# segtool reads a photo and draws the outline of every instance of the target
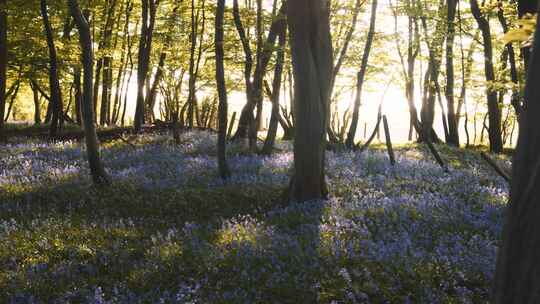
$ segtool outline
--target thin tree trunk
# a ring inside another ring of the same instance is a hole
[[[156,73],[154,77],[153,83],[147,95],[148,114],[147,119],[154,120],[154,110],[157,98],[157,94],[159,83],[161,82],[163,75],[163,70],[165,65],[166,57],[167,52],[163,51],[160,55],[160,57]]]
[[[437,96],[437,88],[440,71],[440,67],[442,59],[442,48],[444,41],[444,30],[443,30],[445,23],[443,19],[438,19],[434,33],[432,34],[433,38],[429,39],[430,36],[428,32],[426,17],[422,15],[421,19],[422,25],[426,39],[425,40],[429,56],[429,61],[424,82],[424,94],[421,112],[421,129],[420,140],[423,141],[435,142],[439,141],[433,127],[435,112],[435,104]],[[439,5],[439,11],[443,11],[443,5]]]
[[[142,126],[145,122],[145,88],[148,75],[154,28],[156,11],[159,0],[142,0],[142,18],[140,39],[139,44],[138,63],[137,74],[138,86],[136,110],[134,120],[134,127],[137,133],[141,130]]]
[[[84,71],[82,112],[88,160],[92,177],[95,184],[100,186],[110,184],[110,180],[101,162],[100,158],[99,145],[93,119],[93,100],[92,96],[93,92],[93,63],[92,40],[88,23],[80,10],[77,0],[68,0],[70,12],[76,22],[80,37],[80,43],[82,51],[82,62]]]
[[[246,86],[246,93],[247,101],[241,112],[236,132],[232,139],[236,140],[243,139],[250,137],[251,146],[256,142],[253,137],[256,133],[255,117],[253,112],[262,97],[263,77],[273,52],[276,39],[281,27],[286,26],[286,18],[276,18],[273,22],[264,45],[261,49],[262,54],[258,57],[257,64],[253,73],[253,57],[250,45],[240,18],[238,4],[238,0],[233,0],[233,13],[235,24],[243,46],[245,58],[244,71],[244,75]],[[284,15],[287,8],[287,2],[283,2],[278,15]],[[255,129],[255,134],[252,133]]]
[[[217,145],[219,173],[222,179],[226,179],[231,175],[227,165],[226,156],[227,124],[228,113],[227,94],[225,83],[224,58],[224,42],[223,38],[224,34],[223,23],[225,8],[225,0],[218,0],[216,9],[215,30],[215,43],[216,65],[216,79],[219,98],[218,113],[219,118],[218,131],[218,141]]]
[[[372,0],[371,14],[369,30],[368,31],[367,38],[361,63],[360,70],[357,77],[357,82],[356,95],[353,112],[352,119],[346,142],[346,146],[351,150],[354,146],[354,142],[356,134],[358,124],[362,90],[365,77],[367,70],[369,57],[373,41],[375,34],[375,29],[377,10],[377,0]]]
[[[510,74],[511,80],[515,87],[512,91],[511,103],[514,108],[518,121],[522,110],[522,106],[521,101],[519,89],[519,80],[516,62],[516,58],[515,51],[513,45],[510,43],[505,46],[508,53],[508,61],[510,65]],[[499,1],[498,6],[498,11],[497,15],[500,23],[503,29],[503,33],[507,33],[509,29],[503,9],[502,1]]]
[[[32,81],[29,81],[30,87],[32,91],[33,95],[34,109],[34,124],[39,125],[37,124],[41,124],[41,112],[39,92],[35,86],[34,86]]]
[[[51,99],[50,100],[52,108],[52,118],[50,128],[50,135],[52,138],[56,137],[62,126],[62,99],[58,75],[58,69],[56,48],[54,43],[53,32],[49,20],[46,0],[41,0],[40,3],[41,13],[43,20],[49,52],[49,80],[51,95],[50,94]]]
[[[477,0],[471,0],[471,11],[477,22],[482,34],[484,45],[484,64],[486,83],[487,81],[486,90],[489,118],[489,129],[488,129],[490,145],[490,152],[501,153],[503,149],[501,131],[501,114],[497,99],[497,94],[490,84],[495,81],[495,76],[493,64],[493,51],[491,39],[490,25],[485,16],[483,16],[479,6]]]
[[[75,98],[75,107],[76,121],[79,126],[82,126],[82,99],[81,78],[81,71],[79,67],[78,66],[75,70],[74,76]]]
[[[360,12],[363,1],[359,0],[356,0],[354,9],[353,10],[353,14],[351,20],[350,26],[345,36],[341,50],[337,53],[339,53],[337,60],[334,66],[332,76],[331,86],[332,92],[335,85],[335,81],[342,67],[344,62],[354,33],[356,29],[357,24],[358,16]]]
[[[454,53],[455,23],[457,4],[458,0],[447,0],[447,29],[446,52],[446,86],[445,93],[447,104],[448,139],[447,143],[455,146],[459,146],[459,136],[456,113],[454,99]]]
[[[284,59],[285,55],[286,35],[286,28],[284,27],[282,31],[279,35],[279,43],[278,41],[279,48],[277,51],[277,56],[275,68],[273,81],[271,98],[272,104],[272,111],[267,136],[262,150],[262,154],[269,155],[271,154],[274,147],[280,113],[279,112],[280,110],[279,105],[281,88],[283,69]]]
[[[5,115],[4,122],[7,122],[12,111],[14,103],[18,94],[20,86],[20,80],[18,80],[15,85],[13,90],[11,94],[8,93],[7,95],[8,95],[10,100],[7,112]],[[13,114],[13,120],[15,120],[15,114]]]

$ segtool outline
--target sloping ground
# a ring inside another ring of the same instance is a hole
[[[72,142],[51,144],[28,142],[0,147],[0,302],[33,303],[293,303],[487,303],[501,227],[502,212],[509,193],[505,182],[483,165],[475,155],[457,150],[445,150],[443,154],[452,153],[451,172],[445,174],[424,150],[414,146],[397,149],[397,166],[391,167],[383,151],[371,150],[362,154],[328,153],[328,177],[332,198],[328,201],[282,206],[280,196],[287,183],[293,156],[287,143],[280,144],[281,152],[269,158],[244,155],[238,147],[231,147],[230,162],[234,176],[226,185],[218,178],[215,157],[215,138],[206,132],[184,133],[181,146],[175,146],[167,136],[146,134],[132,144],[117,142],[106,144],[102,155],[115,183],[110,189],[91,188],[80,144]]]

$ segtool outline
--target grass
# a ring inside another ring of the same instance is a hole
[[[384,152],[377,147],[360,155],[347,152],[329,153],[327,168],[331,197],[328,201],[283,205],[280,196],[286,187],[292,159],[289,143],[279,143],[281,152],[269,158],[245,155],[239,147],[231,147],[229,158],[234,175],[228,183],[221,182],[217,175],[214,135],[201,132],[183,133],[182,146],[175,146],[168,135],[144,135],[133,141],[133,146],[120,141],[108,142],[103,149],[104,162],[115,182],[110,188],[95,188],[91,186],[82,149],[77,142],[47,143],[26,140],[0,148],[0,302],[17,303],[376,303],[487,303],[503,209],[507,198],[507,185],[484,165],[473,152],[439,147],[452,168],[449,174],[444,173],[422,146],[410,145],[396,147],[398,165],[391,167]]]

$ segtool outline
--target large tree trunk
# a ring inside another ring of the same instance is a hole
[[[490,151],[498,153],[502,152],[503,148],[501,130],[501,113],[497,98],[497,93],[491,85],[489,84],[495,82],[495,76],[493,64],[493,51],[491,37],[490,25],[485,16],[483,16],[479,6],[477,0],[471,0],[471,11],[478,24],[482,34],[484,46],[484,63],[486,83],[486,90],[489,118],[489,130],[488,128],[490,147]]]
[[[510,197],[505,223],[503,229],[502,243],[499,250],[493,290],[493,303],[499,304],[514,303],[540,303],[540,264],[538,260],[540,253],[540,206],[537,201],[540,196],[540,177],[538,173],[540,169],[540,122],[538,118],[540,114],[540,89],[537,85],[540,81],[540,51],[540,24],[540,20],[537,25],[525,92],[524,107],[522,114],[517,147],[514,155]]]
[[[227,103],[227,93],[225,84],[224,67],[224,53],[223,38],[224,34],[223,23],[225,8],[225,0],[218,0],[216,9],[215,30],[215,43],[216,65],[216,79],[219,98],[218,113],[218,142],[217,144],[218,156],[219,174],[224,180],[230,176],[230,172],[226,160],[226,148],[228,104]]]
[[[371,16],[369,29],[359,72],[357,81],[356,96],[354,104],[353,114],[350,128],[348,134],[346,142],[347,147],[351,150],[354,146],[354,141],[356,134],[358,124],[360,104],[361,104],[361,97],[362,91],[365,75],[367,71],[369,55],[371,50],[372,43],[375,35],[375,28],[377,9],[377,0],[372,0]]]
[[[52,118],[50,128],[50,136],[55,138],[61,128],[62,122],[62,112],[63,110],[61,93],[58,75],[58,69],[56,48],[54,42],[53,33],[48,16],[47,5],[45,0],[40,1],[41,14],[43,19],[49,53],[50,68],[49,69],[49,81],[51,94],[50,95],[50,101],[52,108]]]
[[[6,90],[7,68],[7,25],[8,27],[7,18],[7,0],[0,0],[0,119],[0,139],[3,137],[3,129],[4,123],[3,119],[5,110],[6,98]]]
[[[68,4],[71,14],[75,20],[80,36],[80,43],[82,51],[82,62],[84,70],[82,111],[85,136],[88,160],[93,180],[96,185],[106,185],[110,183],[110,179],[105,171],[100,159],[99,146],[94,121],[94,117],[93,100],[92,96],[93,92],[93,65],[94,61],[92,49],[92,41],[90,33],[90,28],[85,18],[80,10],[77,0],[68,0]]]
[[[294,73],[295,91],[294,95],[295,111],[294,171],[291,181],[288,195],[289,201],[306,201],[325,198],[328,192],[325,179],[325,160],[326,134],[328,123],[330,89],[333,65],[333,55],[329,22],[328,2],[324,0],[294,0],[289,3],[288,14],[292,60]]]
[[[447,143],[455,146],[459,146],[459,137],[454,98],[454,52],[455,26],[455,20],[458,0],[447,0],[447,30],[446,53],[446,84],[445,95],[447,102],[448,139]]]

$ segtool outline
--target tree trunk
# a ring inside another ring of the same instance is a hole
[[[484,64],[486,83],[486,90],[489,118],[489,130],[488,128],[490,147],[490,152],[501,153],[503,149],[501,130],[501,113],[497,98],[497,94],[490,84],[495,81],[495,76],[493,64],[493,51],[491,39],[490,25],[485,16],[483,16],[479,6],[477,0],[471,0],[471,11],[478,24],[482,34],[484,46]]]
[[[230,176],[230,172],[226,160],[227,121],[227,113],[228,109],[227,98],[227,93],[225,84],[224,59],[224,53],[223,40],[224,32],[223,23],[225,8],[225,0],[218,0],[216,9],[215,30],[215,43],[216,65],[216,79],[219,98],[218,113],[219,118],[218,129],[218,145],[217,143],[218,157],[219,173],[222,179],[226,179]]]
[[[5,108],[6,100],[6,91],[7,69],[7,29],[8,24],[7,19],[7,0],[0,0],[0,118],[4,117]],[[0,140],[3,136],[4,120],[0,119]]]
[[[518,5],[518,17],[521,18],[527,14],[531,14],[533,15],[537,13],[538,9],[538,1],[536,0],[519,0],[517,1]],[[531,50],[530,46],[526,46],[521,49],[521,52],[524,63],[525,69],[526,72],[528,69],[530,58]]]
[[[145,122],[145,88],[147,80],[149,68],[154,26],[155,24],[155,17],[157,6],[160,0],[142,0],[142,17],[141,30],[139,46],[137,76],[138,84],[136,109],[134,120],[134,127],[137,133],[141,130],[142,126]]]
[[[79,126],[82,126],[82,104],[83,100],[81,84],[81,72],[80,68],[77,67],[74,74],[75,97],[75,107],[76,121]]]
[[[289,4],[288,13],[292,62],[294,72],[295,94],[294,92],[295,115],[294,171],[288,193],[289,200],[300,202],[325,198],[328,192],[325,177],[325,154],[330,96],[330,89],[333,65],[333,55],[330,31],[327,1],[323,0],[294,0]]]
[[[350,26],[346,34],[343,42],[343,46],[342,46],[335,64],[333,70],[331,85],[331,90],[333,91],[335,85],[335,81],[342,67],[346,57],[349,47],[351,41],[354,33],[356,29],[358,17],[359,13],[360,13],[361,7],[364,2],[360,0],[356,0],[355,5],[352,16]]]
[[[100,158],[99,145],[94,124],[94,117],[93,100],[92,96],[93,92],[93,66],[94,62],[92,48],[92,39],[90,33],[90,28],[79,7],[77,0],[68,0],[69,9],[71,14],[75,20],[80,36],[80,44],[82,52],[82,62],[84,71],[83,90],[82,112],[88,160],[92,177],[95,184],[100,186],[109,184],[110,180],[101,162]]]
[[[454,91],[454,52],[455,26],[455,21],[457,5],[458,0],[447,0],[447,29],[446,52],[446,84],[445,95],[447,102],[448,139],[447,143],[455,146],[459,146],[459,137],[456,113],[455,114]]]
[[[153,110],[155,107],[156,102],[159,83],[161,82],[163,75],[163,71],[165,63],[167,53],[163,51],[160,55],[158,66],[152,85],[147,95],[147,99],[148,113],[147,119],[152,120],[154,119]]]
[[[347,137],[346,144],[349,149],[353,149],[358,123],[359,115],[359,111],[361,100],[362,89],[368,65],[368,61],[373,41],[375,34],[375,28],[377,9],[377,0],[372,0],[371,16],[370,20],[370,24],[368,32],[365,46],[357,81],[356,96],[354,104],[353,114],[350,128]]]
[[[421,118],[421,124],[420,141],[438,142],[439,140],[433,128],[435,109],[435,104],[437,96],[437,92],[438,80],[440,72],[440,67],[442,59],[442,48],[444,41],[444,20],[439,18],[437,22],[435,30],[432,34],[433,38],[431,40],[428,31],[426,17],[422,15],[421,19],[422,25],[426,39],[425,40],[429,55],[429,60],[424,81],[424,96],[422,101]],[[443,11],[443,6],[439,4],[439,11]]]
[[[499,249],[493,291],[493,303],[497,304],[508,303],[540,303],[540,264],[538,260],[540,253],[540,228],[538,219],[540,215],[540,206],[537,201],[540,196],[540,177],[538,173],[540,169],[540,122],[538,118],[540,114],[540,89],[538,85],[540,78],[540,51],[540,21],[538,21],[525,91],[524,106],[520,124],[518,144],[514,155],[510,199],[503,228],[502,243]]]
[[[39,125],[37,124],[41,124],[41,110],[40,103],[39,90],[34,86],[33,81],[29,81],[29,84],[33,94],[34,112],[34,124]]]
[[[277,51],[277,57],[275,67],[271,98],[272,104],[272,111],[267,136],[262,150],[262,154],[269,155],[271,154],[274,147],[280,113],[279,112],[280,110],[279,105],[282,79],[284,59],[285,55],[286,33],[286,28],[284,27],[282,31],[279,35],[279,47]]]
[[[253,64],[253,57],[249,41],[246,36],[245,31],[240,19],[240,15],[237,0],[233,1],[233,14],[236,27],[242,42],[245,56],[244,75],[246,86],[246,96],[247,101],[242,110],[240,116],[236,132],[232,139],[245,139],[249,136],[253,145],[254,141],[253,135],[256,135],[255,117],[253,112],[261,99],[263,98],[262,93],[264,73],[269,63],[272,54],[274,50],[274,45],[277,38],[277,35],[286,24],[285,18],[276,18],[273,22],[264,45],[261,49],[262,54],[257,56],[259,59],[254,71],[252,74]],[[284,16],[287,8],[287,2],[283,2],[278,15]]]
[[[57,136],[62,124],[62,99],[58,75],[58,69],[56,48],[54,43],[53,32],[49,20],[46,0],[41,0],[40,2],[41,14],[43,19],[49,53],[50,68],[49,69],[49,81],[51,93],[50,96],[50,103],[52,107],[52,118],[50,128],[50,136],[53,138]]]
[[[510,43],[505,46],[508,53],[508,62],[510,65],[510,76],[511,80],[515,87],[512,91],[511,103],[514,108],[518,120],[521,113],[522,109],[521,99],[519,89],[519,80],[516,62],[516,58],[515,51],[513,45]],[[504,34],[508,32],[509,28],[503,9],[502,2],[498,2],[498,11],[497,15],[500,23],[503,29]]]
[[[198,19],[199,15],[195,13],[196,11],[195,4],[195,0],[191,0],[191,23],[190,46],[189,73],[189,86],[188,101],[187,117],[188,127],[193,128],[194,124],[194,116],[195,108],[197,107],[196,103],[195,88],[196,83],[195,70],[195,63],[196,61],[195,54],[197,43],[197,35]]]

